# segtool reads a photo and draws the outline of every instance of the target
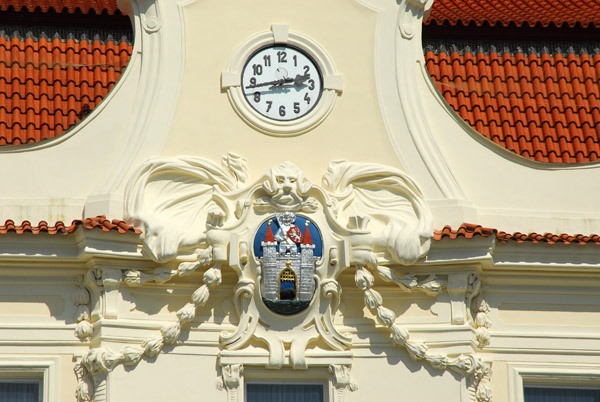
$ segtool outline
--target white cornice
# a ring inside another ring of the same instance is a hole
[[[502,270],[529,270],[583,272],[600,272],[600,247],[593,244],[580,245],[574,244],[519,243],[513,240],[503,243],[496,242],[495,236],[484,237],[476,236],[471,239],[462,238],[454,239],[445,238],[431,243],[431,248],[428,254],[415,265],[424,269],[435,266],[482,265],[485,269]],[[133,264],[140,269],[156,267],[157,264],[142,254],[142,236],[131,233],[105,232],[98,229],[91,230],[79,227],[73,234],[66,235],[30,234],[2,234],[0,245],[0,260],[5,262],[12,261],[18,264],[30,261],[55,263],[84,263],[90,261],[111,261],[117,265],[119,260],[127,263],[122,267],[129,269]]]

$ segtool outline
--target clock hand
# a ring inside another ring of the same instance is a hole
[[[264,86],[268,86],[277,87],[282,86],[285,84],[292,83],[298,86],[303,84],[306,80],[310,79],[310,74],[303,75],[298,75],[294,78],[285,78],[278,80],[269,81],[261,83],[249,85],[244,88],[248,89],[255,88]]]
[[[255,88],[265,86],[276,86],[281,85],[285,83],[292,82],[295,80],[291,78],[284,78],[279,80],[269,81],[261,83],[249,85],[244,88],[248,89]]]
[[[306,80],[310,79],[310,74],[305,74],[307,75],[298,75],[297,74],[295,78],[289,78],[285,80],[286,81],[272,86],[270,89],[273,88],[273,89],[280,88],[288,88],[294,86],[299,86],[303,85]],[[291,85],[283,85],[285,84],[293,84]]]
[[[306,80],[310,79],[310,74],[306,74],[304,75],[295,75],[297,76],[293,79],[294,85],[302,85]]]

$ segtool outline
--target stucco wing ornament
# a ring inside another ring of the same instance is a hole
[[[422,194],[414,182],[403,172],[388,166],[368,163],[352,163],[345,161],[332,161],[323,177],[323,187],[329,192],[332,199],[332,212],[339,223],[348,222],[348,229],[370,231],[372,238],[372,249],[380,259],[379,263],[392,262],[408,265],[415,262],[428,252],[433,231],[433,221]],[[372,261],[365,265],[374,265],[378,261]]]
[[[137,227],[143,227],[145,235],[144,250],[155,261],[164,262],[206,244],[207,222],[220,225],[231,216],[230,204],[224,200],[247,182],[247,172],[245,159],[234,154],[229,154],[223,157],[221,166],[211,161],[197,157],[163,158],[152,159],[143,164],[133,175],[127,186],[125,202],[125,215],[128,222]]]

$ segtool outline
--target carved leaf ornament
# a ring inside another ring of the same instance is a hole
[[[403,291],[420,290],[433,295],[439,294],[446,283],[434,276],[421,280],[413,275],[398,275],[389,265],[411,265],[428,252],[433,232],[431,215],[420,191],[412,180],[399,170],[378,164],[335,161],[330,163],[320,186],[313,183],[292,162],[283,162],[274,166],[257,181],[249,185],[245,159],[235,154],[223,156],[221,165],[199,157],[161,158],[147,161],[133,175],[126,189],[125,208],[128,222],[144,230],[143,253],[160,264],[175,259],[184,260],[174,272],[157,269],[154,273],[126,272],[123,280],[126,285],[138,286],[151,281],[161,282],[205,268],[203,283],[193,294],[190,303],[177,312],[177,322],[162,328],[160,336],[148,339],[141,346],[130,346],[118,354],[102,348],[91,349],[77,366],[79,401],[89,398],[94,382],[88,377],[108,372],[118,364],[135,365],[141,358],[157,356],[164,346],[178,342],[183,325],[193,322],[198,307],[206,304],[212,288],[221,284],[221,269],[233,269],[239,277],[232,296],[239,321],[236,331],[220,334],[222,348],[233,351],[242,350],[252,341],[263,343],[269,351],[267,367],[278,368],[289,363],[294,370],[307,368],[306,349],[317,341],[336,352],[351,348],[351,338],[337,330],[332,320],[338,308],[342,289],[336,278],[346,269],[354,266],[356,284],[364,293],[365,305],[374,312],[379,323],[390,330],[392,342],[406,349],[411,358],[425,361],[439,369],[451,369],[481,381],[490,368],[474,355],[449,356],[429,352],[426,344],[412,339],[408,331],[395,323],[396,315],[383,306],[383,297],[373,288],[374,272],[384,280],[396,282]],[[288,270],[280,278],[300,293],[304,282],[309,279],[312,296],[308,295],[307,308],[290,315],[279,314],[265,304],[267,266]],[[276,245],[278,255],[287,258],[269,265],[255,249],[255,244]],[[299,266],[313,268],[308,279]],[[284,236],[271,232],[284,229]],[[310,259],[303,254],[305,249],[310,251]],[[264,228],[259,239],[258,228]]]

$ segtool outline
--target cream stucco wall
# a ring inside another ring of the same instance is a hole
[[[216,160],[228,152],[235,152],[247,158],[251,174],[260,175],[275,163],[285,160],[293,161],[317,183],[331,160],[373,161],[399,167],[399,161],[392,148],[383,125],[378,103],[373,61],[374,32],[377,16],[373,11],[355,2],[337,0],[325,2],[313,0],[294,5],[273,1],[241,1],[233,4],[216,0],[194,2],[185,8],[186,46],[186,61],[181,93],[168,139],[160,155],[171,156],[193,154]],[[247,38],[270,29],[272,24],[288,24],[291,30],[309,37],[327,52],[344,80],[344,92],[337,97],[332,112],[322,124],[306,134],[284,138],[262,134],[244,123],[236,114],[225,92],[220,89],[220,79],[235,51]],[[341,23],[332,23],[330,18],[333,14]]]
[[[552,169],[525,163],[477,140],[440,103],[422,71],[406,78],[419,56],[418,34],[412,42],[397,33],[398,10],[406,3],[386,0],[308,0],[300,4],[270,0],[141,1],[131,1],[136,33],[136,52],[127,74],[106,103],[77,134],[43,149],[9,153],[0,158],[6,166],[18,166],[18,173],[2,177],[2,187],[13,189],[0,203],[2,218],[68,220],[102,212],[113,218],[122,218],[122,192],[134,169],[147,158],[195,155],[218,162],[222,155],[232,151],[247,158],[252,182],[279,161],[292,161],[316,184],[334,159],[385,164],[408,172],[424,193],[438,226],[462,223],[468,216],[478,223],[510,231],[598,232],[598,205],[597,166]],[[477,274],[483,284],[477,297],[489,303],[489,346],[477,343],[476,309],[459,286],[432,296],[421,290],[410,291],[377,279],[374,286],[383,299],[383,305],[397,315],[395,323],[410,331],[411,339],[426,344],[429,350],[453,357],[470,352],[493,364],[491,387],[495,401],[522,402],[511,398],[520,391],[513,383],[515,364],[568,366],[600,364],[598,252],[593,246],[498,244],[491,238],[432,241],[432,250],[414,266],[392,265],[398,275],[412,274],[421,285],[432,275],[448,282],[452,274]],[[152,276],[154,268],[175,270],[183,258],[160,265],[142,251],[142,237],[80,229],[70,236],[4,234],[0,255],[0,362],[22,359],[56,361],[49,402],[73,400],[77,382],[72,368],[87,351],[104,349],[120,354],[127,346],[139,347],[145,339],[160,337],[160,328],[177,322],[177,314],[203,282],[202,271],[163,283],[149,282],[135,288],[124,281],[130,269]],[[315,41],[327,52],[344,80],[344,88],[324,122],[305,134],[286,138],[261,134],[239,119],[219,81],[235,50],[249,37],[270,29],[271,24],[284,24]],[[136,365],[110,367],[107,382],[100,384],[98,402],[227,400],[228,394],[216,384],[223,380],[220,359],[225,348],[219,341],[220,332],[235,329],[239,319],[233,304],[237,276],[224,262],[223,285],[210,291],[210,298],[175,345],[167,345],[157,357],[144,358]],[[351,337],[350,357],[342,357],[359,389],[345,392],[346,401],[387,400],[473,402],[475,397],[466,377],[413,360],[403,347],[393,347],[388,331],[365,305],[365,293],[356,287],[352,266],[339,279],[343,295],[333,323]],[[281,370],[265,370],[268,355],[264,343],[255,340],[235,358],[246,366],[245,379],[272,375],[282,381],[292,378],[316,378],[330,385],[329,361],[340,358],[318,342],[309,346],[310,357],[325,360],[307,371],[290,369],[289,358]],[[74,335],[77,309],[90,309],[93,339],[80,342]],[[75,278],[93,274],[95,279],[86,285],[92,300],[84,307],[76,306],[71,297],[78,288]],[[107,153],[87,155],[81,150],[110,148]],[[36,166],[35,174],[27,175],[24,166]],[[70,197],[70,204],[54,197]]]
[[[52,266],[40,260],[34,264],[14,255],[12,264],[4,264],[1,270],[0,293],[0,369],[4,374],[27,369],[25,361],[55,360],[51,373],[49,402],[74,400],[76,381],[73,371],[76,360],[91,347],[119,351],[158,334],[161,326],[174,322],[176,312],[188,302],[201,277],[201,273],[167,283],[130,287],[121,284],[113,298],[104,292],[92,297],[90,306],[100,306],[92,342],[79,342],[75,337],[73,315],[77,307],[71,299],[78,287],[74,279],[86,272],[87,264],[71,261],[63,256],[61,266]],[[540,267],[497,269],[487,263],[470,265],[480,271],[485,288],[483,296],[490,306],[490,344],[477,352],[494,366],[491,384],[495,401],[513,401],[512,366],[557,367],[558,371],[586,367],[592,368],[599,363],[600,340],[597,335],[600,321],[599,280],[594,272],[582,269],[567,273]],[[193,325],[184,327],[179,343],[167,347],[155,358],[146,358],[133,367],[118,366],[108,374],[107,389],[102,386],[97,401],[157,401],[167,399],[182,401],[205,400],[227,401],[227,392],[218,384],[222,381],[219,354],[223,352],[219,342],[220,331],[234,329],[238,319],[231,300],[237,278],[229,268],[224,267],[223,284],[212,291],[208,304],[199,310]],[[339,328],[352,336],[351,374],[358,386],[357,390],[346,393],[346,401],[364,401],[376,396],[390,400],[398,398],[425,402],[440,400],[463,402],[472,401],[466,380],[458,374],[437,370],[419,361],[413,361],[402,348],[392,347],[388,332],[364,306],[362,291],[355,287],[353,273],[348,271],[338,279],[343,289],[342,303],[334,321]],[[433,351],[452,354],[469,352],[475,341],[472,322],[452,326],[452,306],[448,292],[433,298],[422,293],[399,292],[395,285],[376,280],[375,287],[383,296],[384,304],[398,315],[397,323],[411,332],[411,338],[425,341]],[[329,384],[330,378],[326,367],[315,366],[307,371],[295,371],[286,366],[279,370],[267,370],[262,364],[248,363],[243,378],[251,380],[266,377],[279,380],[308,378]],[[414,266],[415,272],[458,272],[466,266]],[[125,271],[133,266],[144,267],[143,260],[113,259],[109,267]],[[257,342],[250,348],[266,358],[264,344]],[[64,245],[72,241],[68,238],[63,238]]]

